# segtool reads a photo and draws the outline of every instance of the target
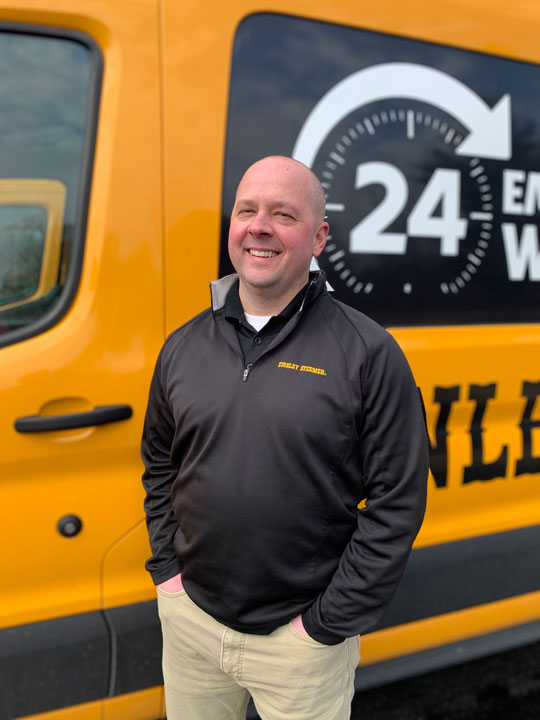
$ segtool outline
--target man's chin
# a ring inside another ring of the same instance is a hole
[[[252,273],[247,273],[240,276],[240,282],[254,289],[263,290],[267,289],[269,290],[279,285],[279,279],[274,274]]]

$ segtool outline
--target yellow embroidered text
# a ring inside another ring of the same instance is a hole
[[[303,365],[301,366],[297,364],[286,362],[279,362],[278,367],[286,368],[288,369],[297,370],[301,372],[309,372],[315,374],[326,376],[326,372],[324,369]]]
[[[316,368],[309,366],[304,365],[300,367],[300,371],[303,372],[308,372],[321,375],[326,375],[326,374],[325,370],[320,368]]]
[[[286,362],[279,362],[278,367],[281,367],[290,369],[295,370],[299,370],[300,366],[297,364],[290,363]]]

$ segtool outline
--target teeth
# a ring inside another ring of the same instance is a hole
[[[273,257],[277,255],[278,254],[272,251],[264,251],[249,249],[249,253],[257,257],[262,257],[269,258]]]

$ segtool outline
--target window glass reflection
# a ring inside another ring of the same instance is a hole
[[[0,35],[0,192],[0,335],[27,325],[32,324],[51,311],[59,300],[69,272],[73,249],[71,244],[78,217],[87,126],[91,68],[90,49],[83,44],[71,39],[3,31]],[[43,200],[44,191],[37,180],[48,186]],[[61,197],[61,203],[51,198],[51,193]],[[9,186],[9,192],[4,192],[3,185]]]
[[[0,206],[0,307],[31,297],[37,291],[41,270],[47,219],[46,209],[33,206]]]

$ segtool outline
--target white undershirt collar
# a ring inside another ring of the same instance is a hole
[[[244,312],[247,322],[258,332],[266,325],[272,316],[268,316],[252,315]]]

